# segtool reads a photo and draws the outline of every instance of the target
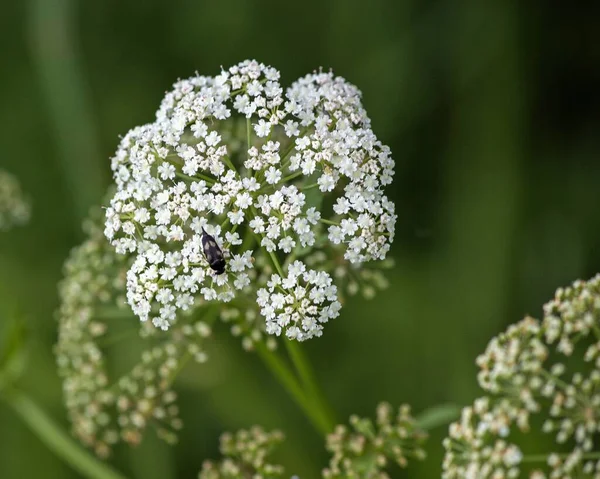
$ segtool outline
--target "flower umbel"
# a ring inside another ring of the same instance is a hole
[[[205,308],[196,309],[196,315],[202,315],[204,321],[188,315],[166,334],[158,335],[154,328],[140,328],[125,304],[126,272],[133,258],[117,254],[103,235],[98,221],[88,220],[85,225],[87,239],[72,252],[64,267],[65,276],[59,286],[60,308],[57,314],[59,323],[59,335],[56,351],[59,375],[63,378],[63,392],[74,434],[100,456],[107,457],[115,444],[122,441],[132,444],[139,443],[146,428],[152,424],[163,439],[172,442],[176,439],[175,432],[181,427],[175,393],[171,387],[176,375],[190,357],[200,362],[207,360],[201,344],[211,333],[210,323],[215,316],[209,314]],[[140,349],[139,361],[123,371],[113,371],[106,362],[107,350],[116,355],[120,337],[126,344],[123,348],[131,352]],[[141,332],[144,341],[138,341]]]
[[[241,430],[234,434],[226,433],[222,435],[220,449],[224,458],[218,462],[205,461],[198,479],[273,479],[283,477],[284,470],[282,466],[269,463],[269,456],[279,444],[283,441],[284,437],[282,433],[278,431],[267,432],[257,425],[248,430]]]
[[[555,298],[544,306],[544,317],[542,321],[526,318],[492,340],[485,353],[476,360],[480,368],[479,383],[489,395],[476,400],[473,406],[464,409],[461,420],[450,427],[450,436],[445,442],[444,478],[520,477],[526,470],[530,478],[600,477],[599,433],[600,429],[600,275],[586,282],[578,281],[571,286],[557,290]],[[526,445],[518,446],[513,432],[530,433],[532,422],[540,423],[542,432],[551,435],[556,445],[549,451],[527,451]]]
[[[321,336],[324,323],[338,316],[341,305],[337,300],[337,288],[332,283],[331,277],[325,272],[306,269],[304,263],[296,261],[288,267],[288,276],[283,278],[276,274],[272,275],[267,287],[259,290],[257,302],[261,309],[261,313],[266,319],[266,332],[279,336],[283,330],[288,338],[302,340],[317,336]]]
[[[327,448],[333,455],[328,468],[323,470],[323,477],[327,479],[340,479],[352,477],[368,479],[387,479],[391,477],[388,472],[390,466],[394,463],[403,468],[407,466],[409,458],[421,460],[425,458],[425,453],[423,445],[427,437],[426,432],[419,429],[411,414],[409,405],[401,405],[396,412],[389,403],[382,403],[377,406],[375,423],[371,419],[354,416],[350,418],[351,429],[343,425],[339,425],[333,433],[327,437]]]
[[[357,88],[331,73],[314,73],[296,81],[286,92],[280,87],[278,70],[254,61],[245,61],[212,77],[198,76],[178,82],[163,100],[153,123],[132,129],[123,139],[111,165],[117,188],[106,214],[105,234],[118,252],[135,256],[127,275],[127,300],[137,317],[165,330],[175,323],[179,312],[189,309],[198,298],[224,303],[239,297],[256,297],[264,271],[254,271],[265,257],[289,288],[272,285],[259,290],[260,309],[266,317],[268,332],[301,340],[322,334],[322,324],[337,315],[340,305],[330,272],[352,263],[358,272],[366,261],[384,259],[393,240],[396,214],[383,189],[392,182],[394,163],[387,148],[373,134]],[[213,236],[227,263],[222,275],[210,268],[201,246],[203,230]],[[325,271],[312,271],[305,267],[302,257],[321,251],[338,260]],[[300,268],[299,264],[308,271],[296,275],[290,268]],[[292,303],[280,304],[281,295]]]

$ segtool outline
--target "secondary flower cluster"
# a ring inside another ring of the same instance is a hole
[[[389,403],[382,403],[377,406],[375,424],[371,419],[354,416],[350,418],[351,431],[347,426],[339,425],[327,439],[327,448],[333,455],[330,461],[329,467],[323,470],[323,478],[328,479],[359,478],[370,479],[387,479],[391,477],[388,473],[390,466],[394,463],[403,468],[407,466],[409,459],[421,460],[425,458],[425,452],[423,448],[427,435],[424,431],[420,430],[410,413],[410,407],[406,405],[399,406],[397,414]]]
[[[125,303],[126,273],[132,259],[126,256],[118,255],[103,236],[99,221],[88,220],[85,225],[87,239],[72,252],[64,267],[64,278],[58,287],[61,303],[58,313],[59,335],[56,351],[59,375],[63,378],[63,392],[74,434],[101,457],[108,456],[115,444],[122,441],[132,444],[139,443],[146,428],[151,424],[162,438],[170,442],[175,441],[175,432],[181,427],[175,393],[171,387],[176,374],[189,357],[203,363],[206,357],[201,345],[211,333],[210,323],[216,315],[204,312],[206,308],[197,309],[196,317],[201,316],[204,320],[184,318],[166,334],[160,334],[152,327],[141,329],[142,341],[135,339],[141,335],[138,325]],[[120,369],[110,368],[105,358],[108,353],[113,357],[121,357]],[[119,356],[116,339],[125,338],[128,353],[125,357]],[[139,361],[122,368],[135,351],[139,351]]]
[[[269,463],[268,457],[279,444],[283,441],[284,437],[282,433],[278,431],[267,432],[257,425],[249,430],[241,430],[234,434],[226,433],[221,436],[220,451],[224,457],[220,462],[205,461],[198,479],[273,479],[283,477],[284,470],[282,466]]]
[[[258,290],[257,301],[261,309],[261,313],[266,319],[266,331],[271,334],[280,335],[284,329],[288,338],[301,340],[315,336],[321,336],[324,323],[330,319],[338,316],[341,305],[337,300],[337,288],[332,283],[332,279],[327,273],[313,270],[307,270],[303,262],[296,261],[288,267],[288,275],[284,278],[276,274],[272,276],[266,287]]]
[[[587,282],[577,281],[570,287],[558,290],[554,299],[544,306],[544,317],[542,321],[526,318],[492,340],[486,351],[477,361],[480,368],[479,383],[488,395],[476,400],[473,406],[464,409],[460,421],[451,425],[449,438],[445,441],[446,452],[444,471],[444,478],[488,478],[519,477],[527,471],[530,478],[600,477],[600,460],[598,436],[600,429],[600,275]],[[537,451],[526,451],[525,445],[518,446],[515,431],[521,434],[530,432],[532,421],[541,422],[541,432],[552,435],[556,446],[550,451],[541,454]]]
[[[407,467],[409,459],[421,460],[425,458],[424,443],[428,435],[419,428],[411,415],[409,406],[401,405],[396,412],[388,403],[380,403],[377,408],[375,421],[355,416],[350,417],[350,428],[339,424],[333,433],[327,436],[326,448],[332,455],[329,466],[322,471],[322,478],[327,479],[357,478],[370,479],[390,479],[388,472],[393,463],[402,468]],[[234,434],[224,434],[221,438],[221,452],[224,458],[218,462],[205,461],[198,479],[237,479],[241,478],[256,479],[272,479],[283,477],[284,467],[269,463],[269,457],[284,438],[280,431],[266,432],[261,428],[256,426],[248,430],[241,430]]]
[[[299,79],[284,93],[277,70],[254,61],[245,61],[213,77],[197,76],[177,82],[163,100],[153,123],[132,129],[122,140],[111,166],[117,189],[106,212],[105,234],[117,252],[135,256],[127,275],[127,302],[142,321],[149,319],[159,328],[169,329],[181,311],[189,310],[197,300],[227,302],[239,297],[257,298],[268,325],[268,332],[303,340],[322,333],[322,323],[338,315],[340,305],[330,272],[352,263],[357,271],[367,261],[384,259],[394,237],[395,209],[382,190],[392,182],[394,164],[389,151],[373,134],[357,88],[331,73],[315,73]],[[334,252],[339,261],[327,271],[307,271],[297,275],[287,270],[308,254],[321,251]],[[209,234],[223,255],[226,265],[224,272],[211,268],[201,242]],[[289,287],[278,287],[275,276],[264,289],[257,279],[264,275],[255,269],[266,257]]]
[[[24,224],[29,220],[30,214],[30,206],[29,202],[25,197],[18,181],[13,175],[0,169],[0,231],[7,230],[14,226]]]

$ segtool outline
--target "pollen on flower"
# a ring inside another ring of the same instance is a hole
[[[110,165],[117,188],[106,211],[105,234],[117,252],[135,256],[127,275],[127,300],[137,317],[165,330],[175,324],[178,315],[192,307],[198,300],[226,303],[256,292],[263,285],[252,279],[262,277],[262,272],[252,272],[260,257],[283,258],[283,272],[291,263],[312,252],[332,252],[341,260],[310,281],[328,280],[326,301],[320,298],[296,298],[299,302],[312,301],[321,312],[315,315],[311,307],[294,318],[294,326],[284,326],[287,335],[304,339],[321,334],[321,324],[338,314],[339,302],[333,298],[332,269],[352,263],[358,272],[364,262],[384,260],[394,239],[395,209],[383,191],[392,181],[394,165],[389,149],[376,138],[356,87],[330,73],[315,73],[295,81],[286,92],[280,85],[278,70],[250,59],[212,76],[197,76],[177,82],[161,103],[154,122],[132,129],[123,139]],[[202,230],[214,237],[224,255],[225,268],[213,272],[201,246]],[[274,323],[269,312],[267,332],[281,333],[275,324],[286,323],[285,314]],[[317,292],[321,286],[309,284],[302,274],[301,283]],[[300,288],[288,294],[301,294]]]

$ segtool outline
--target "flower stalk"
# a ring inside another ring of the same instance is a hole
[[[30,398],[26,394],[15,389],[4,392],[3,397],[17,414],[32,431],[46,446],[75,470],[84,476],[91,479],[126,479],[124,476],[86,451],[79,445],[66,433]]]
[[[300,344],[294,341],[284,340],[287,351],[298,374],[304,386],[306,392],[312,401],[320,411],[326,421],[328,432],[331,432],[337,423],[331,406],[327,401],[315,377],[313,369]]]
[[[308,396],[293,372],[277,353],[269,349],[262,343],[256,344],[256,351],[266,366],[300,408],[317,431],[325,436],[330,432],[332,426],[326,414],[320,409],[318,404]]]

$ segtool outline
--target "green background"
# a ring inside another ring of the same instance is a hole
[[[29,363],[20,383],[67,429],[52,349],[56,336],[57,284],[68,251],[81,240],[80,220],[91,204],[98,203],[110,179],[109,160],[121,136],[131,127],[151,121],[163,94],[175,80],[198,72],[209,75],[249,57],[278,67],[284,85],[319,67],[330,68],[360,88],[376,134],[393,149],[397,174],[391,191],[399,216],[393,254],[398,264],[389,275],[391,287],[371,302],[355,297],[343,310],[342,316],[328,325],[323,337],[306,345],[325,391],[342,419],[353,413],[370,416],[379,400],[410,403],[416,413],[441,402],[467,404],[478,395],[474,360],[492,336],[527,313],[537,316],[557,286],[600,272],[600,217],[598,210],[600,175],[600,42],[598,36],[600,10],[562,2],[507,2],[345,0],[292,2],[236,0],[108,1],[39,0],[3,3],[0,24],[0,166],[17,175],[34,202],[31,224],[0,236],[0,335],[16,304],[26,317],[31,334]],[[185,426],[179,445],[169,449],[150,434],[137,450],[119,449],[113,463],[128,476],[147,479],[194,478],[204,458],[216,457],[219,432],[260,424],[283,429],[289,437],[280,454],[289,471],[310,479],[327,461],[322,442],[257,358],[242,352],[236,340],[218,333],[207,365],[188,369],[178,387]],[[0,403],[0,478],[61,478],[78,477],[35,438],[7,407]],[[432,431],[427,462],[408,469],[401,477],[422,478],[439,477],[445,427]]]

